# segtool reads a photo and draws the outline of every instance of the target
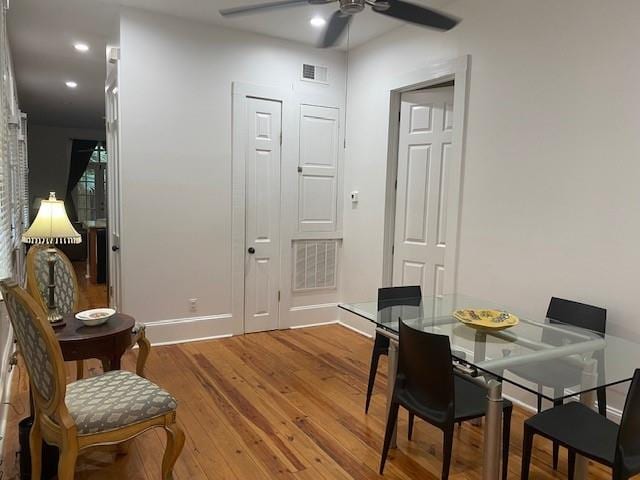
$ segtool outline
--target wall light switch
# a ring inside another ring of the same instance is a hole
[[[350,193],[351,199],[351,201],[354,203],[358,203],[359,199],[359,192],[357,191],[353,191]]]

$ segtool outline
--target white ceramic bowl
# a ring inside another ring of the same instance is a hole
[[[100,308],[96,309],[93,309],[80,312],[75,315],[77,319],[83,322],[85,326],[98,326],[103,324],[117,312],[113,309],[107,308]]]

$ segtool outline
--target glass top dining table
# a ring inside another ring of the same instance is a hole
[[[378,333],[391,338],[389,365],[390,384],[394,383],[397,358],[397,342],[400,321],[422,331],[449,336],[454,362],[461,371],[475,377],[483,378],[490,391],[488,396],[490,407],[492,398],[497,402],[502,402],[502,381],[552,400],[556,400],[579,395],[582,401],[593,407],[595,390],[632,380],[634,369],[640,366],[640,343],[608,334],[602,334],[544,318],[539,319],[525,318],[495,303],[460,294],[438,296],[407,300],[408,305],[384,305],[374,301],[338,304],[340,308],[374,323]],[[477,328],[461,322],[452,314],[457,310],[470,309],[495,310],[518,316],[519,322],[512,326],[496,324],[497,328]],[[499,453],[492,448],[485,448],[485,467],[484,478],[496,478],[496,467],[499,472]],[[500,413],[496,408],[488,411],[486,430],[494,429],[490,441],[499,445]],[[576,478],[586,478],[586,463],[583,458],[577,465]],[[496,418],[490,418],[491,411],[497,412]],[[393,389],[389,385],[388,400]]]

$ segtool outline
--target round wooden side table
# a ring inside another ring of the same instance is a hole
[[[62,352],[63,357],[65,361],[87,360],[93,358],[101,360],[105,371],[112,370],[119,370],[121,366],[121,358],[127,350],[131,348],[132,342],[132,330],[135,324],[134,318],[125,314],[117,313],[102,325],[90,327],[86,326],[72,314],[64,316],[65,326],[55,330]]]

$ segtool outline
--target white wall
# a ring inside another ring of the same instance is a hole
[[[231,211],[232,81],[265,85],[344,97],[344,53],[324,51],[271,38],[125,8],[121,14],[120,35],[121,56],[120,69],[122,220],[123,309],[145,322],[186,319],[182,330],[193,328],[189,335],[198,336],[226,333],[231,309]],[[299,81],[303,61],[325,65],[331,70],[331,86],[318,86]],[[197,313],[189,310],[189,298],[198,298]]]
[[[47,198],[50,191],[55,191],[59,199],[65,198],[69,169],[69,158],[72,139],[105,140],[105,131],[76,128],[65,128],[28,124],[29,179],[30,205],[34,204],[33,199],[37,197]]]
[[[458,290],[477,297],[491,299],[513,307],[525,315],[543,316],[550,297],[556,295],[607,307],[610,331],[640,340],[638,280],[640,225],[638,182],[640,175],[640,64],[636,61],[640,35],[640,3],[635,0],[604,2],[597,0],[487,0],[482,2],[459,0],[448,9],[464,19],[454,31],[439,34],[407,25],[349,53],[347,154],[344,191],[360,190],[360,202],[354,210],[345,195],[342,299],[348,301],[371,299],[381,283],[388,117],[389,100],[384,88],[391,77],[423,67],[434,60],[471,54],[466,152],[461,222]],[[369,327],[349,316],[343,318],[363,328]]]

